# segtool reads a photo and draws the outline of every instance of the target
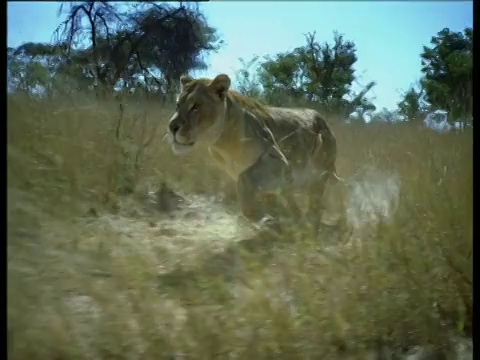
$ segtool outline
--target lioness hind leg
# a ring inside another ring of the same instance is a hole
[[[274,193],[262,193],[260,197],[260,201],[262,208],[263,206],[263,211],[267,212],[273,215],[273,214],[277,213],[280,205],[278,200],[278,196]]]
[[[243,216],[249,220],[254,221],[259,221],[262,217],[258,210],[258,205],[256,199],[255,187],[247,175],[242,174],[239,178],[237,184],[237,197],[240,210]]]
[[[278,203],[277,199],[273,200],[274,193],[278,192],[278,190],[286,187],[287,181],[285,174],[288,170],[288,165],[279,158],[275,154],[267,153],[262,156],[252,165],[239,175],[237,186],[237,195],[241,213],[250,220],[255,221],[261,220],[264,216],[268,215],[265,208],[264,204],[259,203],[258,198],[260,194],[268,196],[270,205],[277,207]]]
[[[322,216],[324,211],[324,207],[323,198],[326,184],[328,180],[329,174],[323,174],[318,180],[314,181],[308,186],[308,190],[309,204],[307,212],[307,217],[312,224],[314,232],[316,233],[320,227]]]
[[[301,218],[301,212],[300,207],[299,207],[294,195],[290,190],[291,189],[286,189],[282,191],[281,191],[280,195],[282,199],[284,199],[286,203],[286,206],[282,206],[283,210],[291,217],[292,217],[296,222],[300,216]]]
[[[324,206],[326,210],[326,213],[322,222],[328,225],[343,226],[344,221],[346,221],[347,210],[346,207],[347,205],[346,200],[347,190],[348,190],[344,181],[336,176],[336,174],[331,174],[327,182],[326,187],[324,192],[323,201]]]

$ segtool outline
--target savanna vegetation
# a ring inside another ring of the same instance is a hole
[[[374,81],[356,93],[352,88],[355,80],[356,45],[337,32],[331,42],[320,42],[316,33],[307,34],[304,44],[289,52],[244,61],[233,88],[268,104],[315,107],[328,117],[339,142],[338,171],[348,182],[352,211],[349,217],[371,215],[372,220],[352,242],[352,232],[327,229],[315,238],[304,221],[286,222],[280,236],[244,231],[232,236],[236,213],[234,184],[200,151],[176,158],[162,138],[175,107],[173,101],[179,75],[207,68],[206,55],[221,50],[222,40],[195,3],[170,4],[89,1],[61,5],[62,22],[56,29],[52,44],[27,43],[7,50],[8,95],[7,102],[8,289],[8,359],[347,359],[388,358],[389,351],[399,358],[417,345],[429,350],[430,359],[453,358],[457,339],[472,337],[472,172],[472,28],[458,33],[446,28],[436,33],[419,57],[423,69],[417,85],[408,90],[396,109],[377,109],[369,95]],[[437,133],[421,125],[424,116],[438,108],[448,111],[450,121],[464,124],[459,131]],[[194,205],[183,212],[165,196],[173,191]],[[365,205],[374,197],[391,212],[381,214]],[[394,189],[386,195],[385,183]]]

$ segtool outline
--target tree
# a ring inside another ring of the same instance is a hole
[[[306,44],[291,51],[280,53],[273,57],[268,57],[260,64],[259,75],[259,80],[262,86],[267,101],[273,104],[285,104],[288,99],[296,103],[301,102],[315,103],[322,107],[324,111],[331,112],[346,118],[354,111],[365,113],[374,110],[374,105],[366,99],[366,94],[376,85],[373,81],[357,94],[352,92],[352,84],[356,80],[355,71],[353,67],[357,60],[355,43],[345,40],[343,36],[335,32],[333,46],[327,43],[321,44],[316,40],[316,33],[310,33],[305,36]]]
[[[72,62],[81,62],[92,78],[95,85],[103,90],[111,91],[115,86],[134,88],[143,82],[148,89],[149,82],[156,82],[156,89],[169,89],[173,79],[191,70],[207,67],[202,57],[207,52],[218,49],[221,44],[214,28],[209,26],[195,3],[182,4],[175,6],[169,4],[141,3],[127,3],[128,10],[121,12],[117,6],[105,1],[86,1],[71,4],[65,19],[57,29],[55,33],[58,42],[67,44],[68,52]]]
[[[372,114],[370,121],[370,123],[393,123],[401,120],[398,111],[393,111],[386,109],[388,108],[383,107],[381,110],[376,112]]]
[[[29,95],[42,93],[43,89],[48,86],[50,78],[47,67],[39,62],[35,61],[29,61],[17,54],[14,48],[7,48],[7,87],[9,92],[14,92],[16,91],[25,93]]]
[[[303,69],[298,57],[294,52],[290,53],[278,53],[274,58],[270,57],[266,57],[264,62],[260,63],[259,80],[263,88],[265,97],[268,102],[277,105],[284,104],[287,98],[297,100],[305,94],[304,85],[304,80],[302,77]]]
[[[262,94],[262,91],[258,77],[256,75],[255,68],[252,72],[252,70],[257,64],[259,57],[255,56],[249,61],[247,61],[242,58],[239,59],[242,65],[241,69],[237,71],[236,76],[237,85],[238,91],[242,94],[246,96],[257,98],[261,98]]]
[[[460,121],[467,124],[471,119],[473,99],[472,94],[472,82],[473,60],[472,56],[473,44],[473,33],[472,28],[467,28],[462,32],[452,32],[450,29],[446,28],[439,32],[431,40],[431,47],[425,46],[421,55],[422,63],[422,71],[424,75],[422,82],[425,89],[426,100],[434,108],[448,111],[450,121]]]
[[[149,92],[158,91],[164,94],[170,91],[180,75],[195,69],[203,69],[207,67],[203,57],[206,53],[217,50],[222,44],[216,33],[216,29],[210,27],[195,3],[175,5],[149,2],[137,3],[124,3],[122,8],[107,1],[85,1],[72,3],[67,6],[60,5],[59,14],[66,10],[66,17],[54,32],[54,44],[26,43],[15,49],[8,49],[7,57],[10,91],[20,90],[30,92],[35,87],[40,87],[50,95],[58,91],[62,93],[96,89],[98,95],[115,90],[123,89],[127,94],[141,89]]]
[[[422,100],[423,95],[424,97],[424,91],[422,87],[418,92],[413,86],[408,90],[404,93],[403,98],[398,104],[398,113],[403,116],[405,121],[409,121],[418,123],[423,121],[428,110]]]
[[[110,87],[117,79],[112,79],[111,72],[111,65],[107,58],[108,54],[105,50],[109,48],[112,30],[119,27],[124,20],[119,13],[116,6],[106,1],[94,1],[89,0],[79,3],[71,2],[66,18],[57,28],[54,33],[58,41],[67,45],[69,55],[72,50],[76,50],[76,61],[82,59],[84,63],[87,63],[92,66],[91,73],[94,77],[95,84],[101,85],[102,90]],[[59,14],[62,13],[64,3],[59,6]]]
[[[216,30],[208,25],[203,15],[199,11],[197,7],[188,8],[184,6],[176,8],[168,5],[155,6],[133,13],[132,17],[134,25],[131,30],[124,38],[129,42],[130,54],[135,56],[139,68],[145,72],[146,69],[154,69],[161,73],[166,84],[167,89],[171,89],[181,75],[193,70],[204,69],[208,68],[202,56],[208,52],[218,50],[222,43],[217,35]]]

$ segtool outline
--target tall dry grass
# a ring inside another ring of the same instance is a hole
[[[8,150],[8,359],[311,359],[364,358],[367,349],[386,345],[400,351],[418,344],[450,349],[451,334],[471,336],[472,310],[472,133],[439,134],[406,124],[356,126],[334,125],[339,147],[338,172],[351,182],[366,166],[398,177],[401,190],[396,210],[391,221],[384,221],[358,249],[339,248],[334,257],[326,257],[321,240],[315,240],[299,225],[285,229],[284,238],[255,248],[231,248],[224,257],[210,258],[190,270],[173,272],[169,277],[159,277],[156,266],[166,258],[159,252],[146,253],[138,246],[118,240],[116,233],[90,230],[84,216],[90,212],[114,213],[122,210],[127,198],[133,198],[164,181],[179,192],[215,195],[222,194],[226,205],[235,205],[234,186],[201,151],[178,158],[173,156],[162,138],[172,110],[149,100],[129,99],[120,107],[117,101],[84,102],[80,99],[34,100],[16,94],[7,98]],[[153,140],[145,147],[156,128]]]

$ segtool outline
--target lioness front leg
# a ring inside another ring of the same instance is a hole
[[[243,215],[250,220],[257,221],[268,215],[265,211],[264,207],[259,205],[258,198],[259,194],[268,194],[269,197],[283,189],[288,187],[290,182],[288,176],[290,169],[289,164],[274,152],[272,150],[259,157],[256,162],[239,175],[237,186],[237,195],[240,208]]]

